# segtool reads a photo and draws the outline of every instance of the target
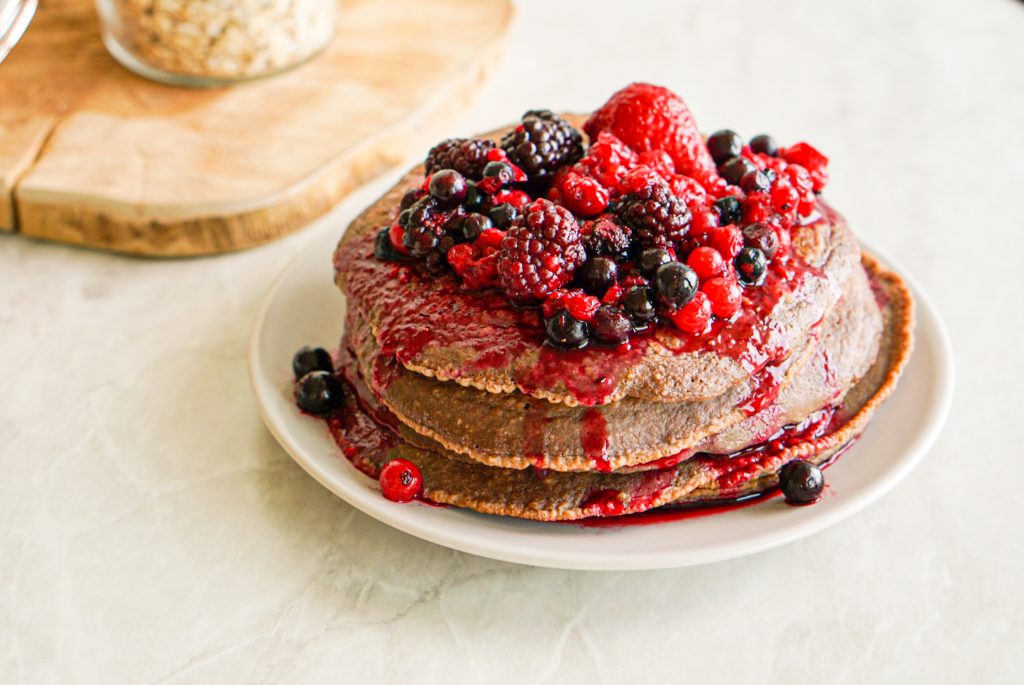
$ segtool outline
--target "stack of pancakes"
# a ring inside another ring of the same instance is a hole
[[[714,342],[693,346],[691,338],[665,326],[622,349],[594,347],[568,352],[546,347],[539,312],[516,308],[499,295],[465,293],[444,278],[429,278],[408,264],[378,261],[374,256],[374,233],[392,222],[402,193],[423,183],[423,168],[416,168],[351,224],[335,253],[336,283],[348,299],[340,368],[359,396],[359,403],[390,436],[382,449],[361,454],[361,466],[373,474],[392,458],[410,459],[422,472],[425,499],[484,512],[546,521],[638,512],[671,503],[703,503],[743,497],[776,486],[780,467],[794,458],[826,463],[861,433],[875,409],[891,393],[911,348],[912,300],[903,282],[862,251],[843,219],[822,202],[814,220],[793,230],[793,251],[805,266],[754,320],[724,326]]]

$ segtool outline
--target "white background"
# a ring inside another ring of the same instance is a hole
[[[1024,532],[1020,505],[1021,424],[1024,232],[1024,4],[1011,0],[887,2],[562,2],[524,3],[504,64],[451,134],[494,128],[532,107],[587,111],[631,79],[669,84],[687,99],[704,131],[729,126],[748,136],[766,130],[785,144],[806,138],[833,159],[828,196],[858,232],[908,267],[934,299],[951,332],[958,365],[954,410],[938,445],[912,477],[866,512],[810,539],[753,557],[691,569],[638,573],[563,572],[521,567],[452,552],[389,530],[333,497],[291,462],[262,426],[246,380],[245,351],[253,319],[270,280],[312,235],[307,231],[270,246],[220,258],[172,261],[130,259],[3,236],[0,245],[0,682],[268,682],[565,683],[682,682],[999,683],[1017,680],[1024,637]]]

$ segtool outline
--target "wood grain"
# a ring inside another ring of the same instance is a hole
[[[0,70],[0,93],[4,94],[0,125],[0,225],[31,236],[135,254],[194,255],[228,251],[264,243],[296,229],[328,210],[350,191],[384,171],[423,153],[468,103],[499,56],[513,14],[509,0],[345,0],[340,7],[338,35],[325,52],[303,66],[279,76],[229,88],[201,90],[167,87],[134,76],[109,58],[100,40],[91,0],[53,0],[43,3],[30,29]]]

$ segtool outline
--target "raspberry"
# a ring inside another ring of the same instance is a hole
[[[649,187],[656,185],[665,185],[665,179],[652,168],[644,166],[639,166],[626,173],[620,183],[620,190],[623,194],[638,193]]]
[[[814,209],[815,203],[815,198],[813,188],[813,181],[808,171],[800,165],[796,164],[791,164],[786,168],[785,172],[790,182],[797,191],[799,196],[799,203],[798,210],[801,216],[809,216]]]
[[[575,214],[583,216],[594,216],[601,213],[607,208],[610,198],[608,191],[593,178],[582,176],[572,172],[565,176],[561,184],[561,201]]]
[[[675,170],[674,163],[671,156],[663,150],[649,150],[639,154],[637,164],[651,168],[667,181],[675,174]]]
[[[607,132],[601,132],[591,144],[586,156],[582,158],[576,168],[582,167],[581,171],[594,178],[606,188],[612,190],[617,190],[621,180],[629,170],[635,167],[637,163],[637,156],[635,152],[612,134]]]
[[[707,197],[707,193],[703,187],[696,181],[689,177],[676,174],[667,179],[670,188],[675,195],[691,207],[705,203]]]
[[[543,185],[549,182],[559,167],[576,163],[583,155],[582,135],[567,122],[548,110],[532,110],[523,115],[521,124],[504,135],[501,141],[501,146],[506,152],[510,161],[522,168],[533,185]]]
[[[453,138],[441,142],[430,150],[424,163],[425,173],[429,175],[443,169],[453,169],[467,178],[479,180],[484,167],[488,161],[487,152],[495,147],[495,142],[485,139],[475,139]]]
[[[755,192],[750,194],[743,202],[743,223],[753,223],[763,221],[771,215],[772,211],[772,204],[770,196],[766,193],[760,192]]]
[[[720,275],[725,270],[725,262],[719,252],[711,247],[699,247],[692,251],[687,259],[687,264],[697,273],[699,280],[704,281]]]
[[[642,83],[634,83],[617,92],[596,112],[587,121],[584,128],[593,141],[600,133],[607,130],[638,153],[662,149],[672,158],[676,172],[694,177],[700,180],[714,176],[715,165],[704,144],[692,115],[683,100],[666,88]]]
[[[620,221],[632,231],[634,236],[642,247],[658,247],[667,248],[677,244],[687,235],[691,221],[691,215],[685,204],[671,193],[665,184],[661,183],[624,196],[618,203],[616,211]]]
[[[813,182],[813,191],[820,192],[828,182],[828,158],[806,142],[800,142],[794,145],[781,150],[780,154],[788,163],[800,165],[808,171]]]
[[[583,245],[590,256],[604,256],[619,257],[625,255],[630,249],[630,230],[616,222],[612,217],[606,215],[584,224],[581,230],[583,237]]]
[[[707,327],[712,314],[712,302],[704,292],[698,291],[688,303],[673,312],[668,313],[668,316],[676,326],[682,331],[694,334],[703,333]]]
[[[464,286],[471,290],[486,290],[496,287],[498,282],[497,273],[498,249],[505,232],[492,228],[484,231],[474,242],[455,245],[448,250],[447,259],[453,270],[462,278]]]
[[[708,280],[702,284],[701,290],[710,300],[713,313],[720,318],[731,318],[741,307],[743,290],[739,283],[731,278],[720,276]]]
[[[558,311],[565,310],[575,319],[587,322],[591,320],[601,303],[597,298],[578,289],[571,289],[567,290],[556,290],[542,303],[542,313],[545,318],[552,318]]]
[[[714,229],[710,233],[710,245],[718,251],[724,258],[731,259],[735,257],[743,247],[743,236],[741,230],[736,226],[731,224]]]
[[[514,303],[524,304],[543,299],[569,281],[573,272],[583,261],[585,256],[578,225],[573,215],[565,208],[544,199],[538,199],[526,207],[507,232],[502,242],[498,263],[498,273],[502,288]]]

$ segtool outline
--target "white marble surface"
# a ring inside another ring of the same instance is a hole
[[[1020,194],[1024,184],[1024,4],[1010,0],[886,2],[786,2],[536,3],[525,4],[506,65],[453,133],[492,127],[533,106],[586,110],[629,79],[660,81],[682,92],[706,130],[729,125],[749,135],[766,129],[787,142],[805,136],[834,158],[830,196],[859,232],[907,265],[935,299],[951,331],[959,367],[953,414],[939,444],[912,477],[867,512],[805,541],[748,558],[697,568],[651,573],[575,573],[519,567],[452,552],[390,530],[335,499],[290,461],[260,423],[245,373],[246,338],[269,280],[309,238],[310,231],[267,247],[216,259],[157,261],[129,259],[2,236],[0,255],[0,683],[99,682],[605,683],[678,681],[897,683],[1017,682],[1024,635],[1024,530],[1014,472],[1024,454],[1020,436],[1023,318],[1018,277],[1024,267]]]

